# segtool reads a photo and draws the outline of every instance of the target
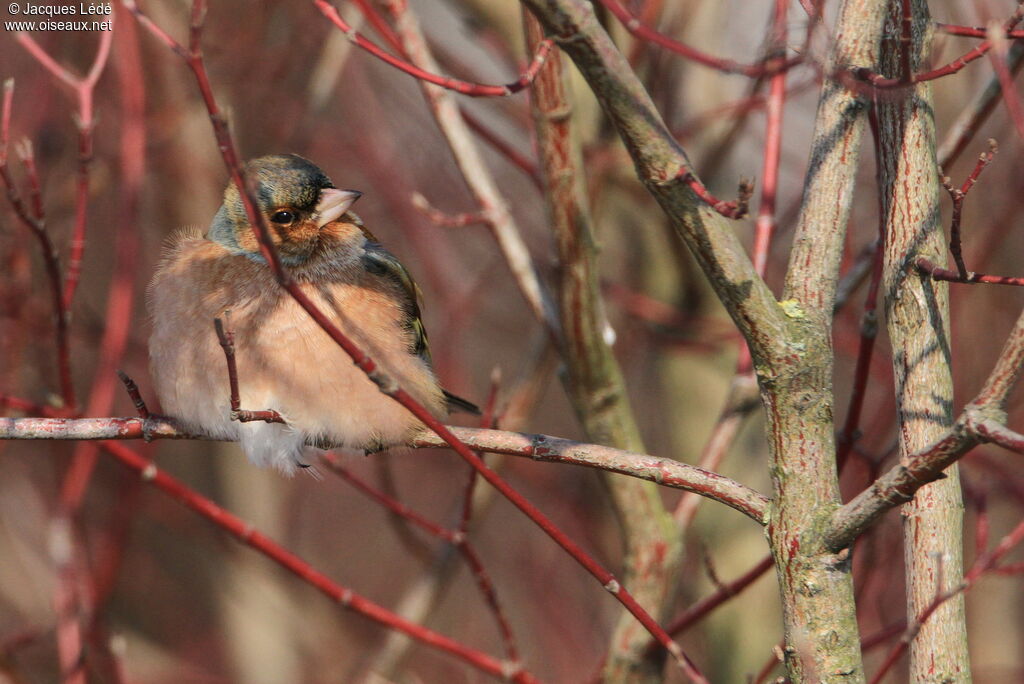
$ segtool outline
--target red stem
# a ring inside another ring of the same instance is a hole
[[[915,262],[916,268],[921,272],[937,280],[957,283],[972,284],[979,283],[1018,286],[1024,286],[1024,277],[999,276],[976,273],[972,273],[966,278],[960,276],[957,272],[937,266],[927,259],[922,257]]]
[[[975,38],[987,38],[989,34],[987,28],[981,27],[973,27],[936,22],[935,26],[937,31],[950,35]],[[1024,31],[1020,30],[1008,30],[1005,34],[1008,39],[1019,39],[1024,38]]]
[[[1022,104],[1020,94],[1016,86],[1014,78],[1007,65],[1007,55],[1006,44],[1004,40],[996,40],[994,44],[995,48],[989,55],[996,75],[1001,87],[1002,98],[1020,139],[1024,141],[1024,108]]]
[[[771,76],[767,100],[765,137],[762,172],[762,194],[755,229],[753,260],[757,273],[764,277],[771,238],[776,226],[776,206],[781,145],[783,116],[786,92],[786,70],[780,70]],[[786,24],[788,0],[776,0],[771,32],[773,56],[766,60],[766,65],[784,60],[787,35]]]
[[[14,82],[12,78],[4,83],[2,107],[0,114],[0,179],[4,184],[9,202],[18,217],[38,241],[51,292],[55,322],[55,341],[59,383],[61,397],[66,407],[74,409],[77,404],[72,377],[70,357],[68,313],[62,296],[59,257],[46,229],[45,214],[41,199],[40,184],[31,144],[26,141],[19,150],[26,173],[31,201],[31,210],[22,199],[7,164]]]
[[[514,662],[519,661],[519,654],[511,627],[498,600],[494,585],[473,546],[469,543],[464,529],[450,530],[428,519],[390,496],[371,487],[343,466],[334,454],[328,453],[323,457],[331,470],[359,491],[396,515],[433,536],[455,546],[469,567],[485,600],[493,615],[503,640],[507,657]]]
[[[853,389],[845,423],[837,439],[836,461],[838,471],[842,472],[856,439],[868,383],[872,356],[878,329],[877,307],[878,293],[882,277],[884,260],[881,239],[876,244],[872,273],[861,321],[858,355],[855,368]]]
[[[120,169],[118,225],[115,237],[113,276],[107,302],[104,331],[96,370],[86,409],[86,415],[108,415],[112,409],[118,384],[114,373],[121,363],[127,347],[132,321],[136,276],[141,263],[137,256],[139,245],[138,218],[146,154],[145,87],[134,26],[119,32],[119,52],[123,53],[116,63],[123,121],[120,143]],[[80,506],[94,470],[98,454],[97,445],[85,441],[77,446],[61,486],[60,502],[66,514],[74,515]],[[80,155],[79,168],[76,232],[82,239],[78,252],[78,267],[81,262],[81,249],[84,245],[85,218],[88,190],[88,159],[91,155],[91,148],[87,155]],[[78,272],[73,270],[75,254],[73,239],[72,259],[65,284],[64,307],[69,310],[78,278]],[[80,144],[91,146],[91,137],[80,130]],[[88,91],[91,101],[91,86]]]
[[[773,558],[769,554],[745,573],[731,582],[721,585],[716,592],[692,605],[681,614],[670,622],[666,629],[670,634],[677,635],[691,627],[721,605],[751,585],[774,565]]]
[[[640,39],[649,41],[674,52],[697,63],[726,73],[741,74],[751,78],[776,74],[802,62],[803,58],[799,56],[780,60],[767,60],[762,63],[744,64],[731,60],[714,57],[665,35],[645,25],[617,0],[599,0],[601,4],[613,14],[631,34]]]
[[[992,49],[994,43],[990,40],[985,40],[972,49],[956,59],[938,68],[908,76],[909,66],[898,78],[887,78],[865,68],[854,69],[855,76],[877,89],[888,89],[908,87],[921,82],[932,80],[956,73],[972,62],[983,56]],[[1005,31],[1010,31],[1024,16],[1024,7],[1018,6],[1017,10],[1004,23],[1003,27]]]
[[[389,54],[377,45],[360,34],[342,18],[335,7],[325,0],[314,0],[314,3],[324,16],[328,19],[356,45],[379,59],[416,78],[472,97],[496,97],[507,96],[518,92],[529,86],[553,47],[553,42],[549,40],[541,41],[530,65],[516,81],[503,85],[492,85],[473,83],[430,73],[423,70],[406,61]]]
[[[75,223],[70,244],[70,255],[62,298],[65,308],[69,309],[79,282],[86,238],[88,201],[89,197],[89,171],[93,149],[93,131],[95,124],[93,105],[94,88],[108,60],[113,38],[113,30],[101,31],[97,52],[86,76],[79,77],[53,59],[28,33],[20,32],[14,35],[21,45],[49,72],[72,89],[78,104],[76,123],[79,131],[78,146],[79,157],[77,174]]]
[[[417,624],[408,621],[349,589],[336,583],[313,568],[310,564],[273,541],[244,521],[156,467],[153,463],[123,445],[113,442],[103,442],[103,448],[124,465],[135,471],[147,482],[229,533],[241,542],[260,552],[344,607],[388,628],[404,633],[418,642],[454,656],[480,670],[497,678],[506,678],[522,684],[530,684],[538,681],[523,669],[510,673],[508,664]]]

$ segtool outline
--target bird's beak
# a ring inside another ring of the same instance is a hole
[[[342,190],[331,188],[321,190],[318,203],[313,216],[319,229],[342,216],[361,196],[362,192],[351,190]]]

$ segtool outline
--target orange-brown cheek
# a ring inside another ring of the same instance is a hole
[[[282,227],[280,239],[286,245],[305,245],[315,240],[319,236],[320,228],[312,221],[304,221],[297,224],[286,227]]]
[[[297,247],[299,252],[315,240],[319,232],[318,227],[312,222],[307,221],[289,226],[284,226],[270,222],[271,241],[277,248],[287,251],[292,251]],[[245,229],[238,235],[238,242],[241,248],[246,251],[254,252],[259,250],[259,245],[254,232],[250,229]]]

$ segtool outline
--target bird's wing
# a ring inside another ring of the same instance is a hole
[[[368,271],[389,278],[400,287],[404,298],[403,306],[406,316],[405,325],[411,331],[413,339],[412,351],[430,364],[431,359],[427,334],[422,321],[420,309],[421,291],[406,269],[396,257],[374,243],[368,243],[363,259]]]

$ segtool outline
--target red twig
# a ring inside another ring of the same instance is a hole
[[[503,640],[507,657],[514,665],[519,663],[519,655],[515,638],[510,625],[498,600],[494,585],[475,550],[468,540],[465,529],[461,527],[457,530],[450,530],[430,520],[393,498],[371,487],[344,467],[333,453],[325,453],[323,459],[334,472],[360,492],[398,516],[431,535],[454,546],[468,565],[487,604],[494,616]]]
[[[427,72],[406,61],[389,54],[377,45],[360,34],[342,18],[336,8],[325,0],[314,0],[314,3],[324,16],[332,22],[354,44],[378,58],[415,78],[473,97],[496,97],[512,95],[528,87],[553,47],[552,40],[545,40],[539,46],[529,66],[518,79],[511,83],[503,85],[489,85],[468,82]]]
[[[755,225],[753,260],[757,273],[763,277],[765,273],[770,243],[776,224],[776,208],[783,116],[786,92],[786,71],[780,69],[771,76],[767,101],[764,151],[763,155],[761,200]],[[776,0],[771,32],[771,54],[765,65],[784,61],[787,35],[786,24],[788,0]]]
[[[854,375],[854,384],[846,419],[837,439],[836,459],[838,472],[842,472],[857,437],[861,414],[866,396],[872,357],[878,330],[877,303],[884,263],[882,243],[880,239],[875,245],[872,273],[860,326],[860,339]]]
[[[769,554],[744,574],[730,582],[719,585],[717,591],[709,596],[693,604],[669,623],[666,629],[670,634],[677,635],[691,627],[721,605],[744,590],[770,569],[773,565],[773,558]]]
[[[736,219],[744,217],[748,212],[749,200],[753,191],[753,184],[746,179],[741,179],[738,190],[738,197],[736,201],[723,201],[712,195],[694,173],[688,170],[682,170],[679,176],[696,194],[716,212],[727,218]]]
[[[966,279],[971,276],[963,260],[961,242],[961,223],[963,203],[967,194],[974,185],[984,168],[991,163],[998,149],[995,139],[988,139],[989,150],[981,154],[974,169],[968,176],[961,187],[957,188],[952,185],[949,178],[945,176],[941,177],[942,184],[949,194],[953,204],[949,246],[958,270],[959,277]]]
[[[54,60],[28,33],[18,32],[15,37],[22,46],[49,72],[72,89],[78,104],[76,123],[78,130],[78,165],[76,191],[76,217],[70,245],[70,254],[62,298],[65,308],[69,309],[79,282],[86,238],[90,167],[93,154],[93,132],[95,125],[93,98],[94,89],[108,60],[113,38],[113,30],[101,31],[97,52],[85,77],[78,76]]]
[[[936,22],[935,27],[937,31],[950,35],[975,38],[987,38],[990,34],[988,28],[982,27],[973,27]],[[1006,30],[1004,36],[1013,40],[1024,38],[1024,30]]]
[[[425,216],[435,225],[441,227],[458,228],[478,224],[488,224],[491,220],[484,212],[468,212],[456,214],[448,214],[437,209],[419,192],[412,194],[411,203],[419,212]]]
[[[120,58],[115,62],[122,117],[119,157],[120,170],[116,232],[114,239],[114,266],[104,319],[105,325],[93,382],[86,406],[86,415],[107,415],[112,411],[117,389],[115,375],[126,351],[132,327],[136,277],[142,262],[137,256],[140,242],[138,227],[140,200],[146,164],[145,84],[137,42],[136,28],[131,24],[118,34]],[[97,463],[98,449],[94,443],[81,443],[75,448],[71,464],[62,480],[60,500],[66,514],[74,516],[80,506]],[[79,193],[80,226],[84,244],[85,217],[84,210],[88,188],[88,169],[79,158]],[[72,261],[66,283],[64,305],[69,310],[78,274],[71,271]],[[99,72],[95,63],[89,78],[97,79]]]
[[[714,57],[674,39],[664,35],[644,24],[617,0],[600,0],[601,5],[608,9],[623,25],[630,33],[639,39],[649,41],[674,52],[697,63],[726,73],[739,74],[749,77],[757,77],[776,74],[802,62],[803,58],[799,56],[780,60],[771,59],[762,63],[744,64],[731,60]]]
[[[877,89],[889,89],[909,87],[917,83],[932,80],[957,73],[967,65],[983,56],[992,49],[994,43],[990,40],[985,40],[972,49],[956,59],[940,67],[924,72],[908,75],[910,68],[905,68],[904,73],[895,78],[887,78],[866,68],[859,68],[852,70],[855,77]],[[1015,12],[1003,24],[1004,31],[1009,31],[1024,18],[1024,5],[1019,5]]]
[[[405,634],[422,644],[452,655],[480,670],[496,677],[526,684],[536,682],[533,676],[513,664],[501,661],[422,626],[409,622],[347,588],[336,583],[315,569],[304,560],[280,546],[244,521],[161,470],[153,463],[121,444],[106,442],[102,447],[120,462],[138,473],[147,482],[229,533],[241,542],[260,552],[341,605],[377,623]]]
[[[947,601],[968,590],[986,573],[996,570],[1001,559],[1024,539],[1024,522],[1021,522],[1008,534],[1000,542],[994,549],[978,557],[958,585],[948,590],[941,591],[905,630],[899,642],[890,652],[869,684],[879,684],[895,663],[899,660],[923,625],[939,607]]]
[[[992,44],[994,49],[989,53],[990,60],[1001,87],[1002,98],[1020,139],[1024,141],[1024,107],[1013,76],[1007,64],[1008,52],[1006,38],[991,31],[989,40]]]
[[[219,342],[224,351],[228,375],[230,391],[230,419],[240,422],[249,422],[262,421],[270,423],[287,423],[276,410],[244,410],[240,408],[239,382],[235,357],[234,333],[226,329],[222,320],[218,318],[214,320],[214,325]],[[227,318],[227,311],[224,316]]]
[[[268,227],[261,213],[256,210],[257,204],[244,180],[236,149],[225,120],[217,105],[205,71],[200,45],[205,4],[202,0],[194,0],[189,45],[186,60],[195,76],[208,111],[225,164],[237,189],[263,255],[279,283],[311,317],[352,359],[355,364],[386,394],[399,402],[473,466],[486,480],[536,524],[581,565],[633,615],[676,660],[697,681],[703,680],[693,664],[666,632],[619,583],[612,574],[595,560],[490,468],[445,426],[401,387],[319,310],[283,267],[273,246]],[[153,32],[177,53],[182,54],[180,45],[161,30]],[[135,4],[129,0],[129,9],[137,16],[144,16]],[[147,20],[143,25],[156,26]]]
[[[936,280],[969,284],[979,283],[1018,286],[1024,286],[1024,277],[995,276],[973,272],[965,278],[956,272],[936,265],[924,257],[916,259],[915,265],[918,271],[931,277]]]
[[[61,278],[58,254],[46,229],[45,214],[41,199],[40,184],[31,144],[26,140],[18,149],[26,174],[30,195],[31,207],[27,205],[20,195],[7,163],[10,135],[10,122],[13,105],[14,80],[9,78],[4,84],[2,106],[0,113],[0,179],[4,184],[9,202],[20,220],[38,241],[50,288],[55,322],[55,339],[59,386],[62,400],[68,408],[74,409],[77,405],[71,371],[68,312],[61,290]]]

